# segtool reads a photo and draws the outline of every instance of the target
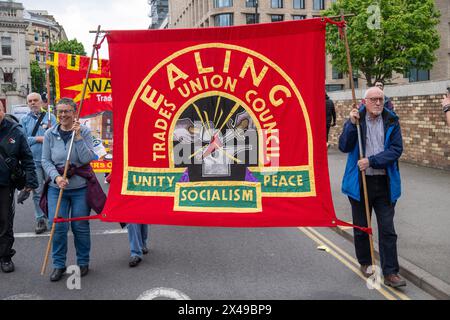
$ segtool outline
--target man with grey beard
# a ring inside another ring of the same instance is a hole
[[[46,231],[48,223],[46,218],[39,205],[42,190],[46,177],[45,173],[42,167],[42,149],[45,131],[51,126],[56,125],[56,117],[52,114],[50,114],[50,123],[48,120],[49,117],[45,109],[43,109],[43,102],[40,94],[34,92],[27,95],[27,102],[30,109],[30,112],[21,119],[20,122],[27,137],[27,140],[32,152],[35,164],[39,187],[35,190],[33,190],[33,199],[35,210],[35,214],[36,224],[35,233],[40,234]]]

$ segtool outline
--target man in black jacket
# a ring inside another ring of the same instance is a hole
[[[326,117],[327,137],[327,147],[328,145],[328,138],[331,125],[332,127],[336,126],[336,116],[335,107],[333,102],[326,93],[325,95],[326,101]]]
[[[14,242],[13,223],[15,210],[14,209],[14,193],[16,186],[11,179],[12,175],[12,168],[19,166],[24,171],[26,176],[24,190],[29,191],[38,187],[33,158],[30,148],[28,145],[26,137],[21,129],[19,124],[5,117],[5,113],[3,108],[3,104],[0,101],[0,269],[6,273],[14,271],[14,265],[11,259],[15,252],[12,248]]]

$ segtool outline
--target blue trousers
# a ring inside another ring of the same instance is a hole
[[[41,164],[35,162],[36,169],[35,170],[38,180],[38,184],[39,184],[37,189],[33,190],[33,194],[32,198],[34,203],[36,221],[38,221],[45,218],[45,216],[42,210],[39,205],[40,200],[43,187],[45,179],[46,179],[46,175]]]
[[[369,211],[371,214],[373,208],[375,212],[378,226],[380,262],[383,275],[396,274],[399,272],[399,266],[397,252],[397,236],[394,226],[395,204],[391,203],[388,188],[388,181],[386,176],[381,175],[379,176],[366,176],[368,193]],[[371,265],[369,237],[367,234],[357,229],[354,229],[354,241],[356,254],[358,261],[361,265]],[[365,212],[364,197],[361,193],[361,203],[349,197],[352,209],[353,223],[358,226],[367,227],[367,221]]]
[[[131,257],[136,256],[142,257],[143,253],[142,250],[144,246],[145,248],[147,243],[148,237],[148,229],[149,231],[148,225],[144,224],[127,224],[128,232],[128,236],[130,245]]]
[[[74,218],[88,216],[90,215],[90,209],[86,200],[87,187],[84,188],[64,190],[59,212],[58,215],[59,218]],[[89,221],[75,221],[70,223],[74,238],[74,243],[76,252],[78,266],[85,266],[89,265],[91,241],[90,238],[90,228]],[[54,236],[52,244],[52,256],[54,268],[64,268],[66,265],[67,243],[67,234],[69,229],[69,222],[56,224]],[[49,187],[48,196],[49,222],[52,223],[55,215],[57,202],[60,190],[59,188]]]

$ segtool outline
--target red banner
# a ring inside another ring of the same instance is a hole
[[[90,59],[90,57],[54,52],[53,60],[46,62],[54,67],[55,73],[56,101],[63,97],[73,98],[77,105],[80,101]],[[112,110],[111,81],[109,60],[99,59],[96,66],[90,72],[85,98],[80,116],[82,117],[108,110]]]
[[[325,69],[325,23],[320,18],[301,21],[219,28],[171,30],[113,31],[108,33],[111,69],[114,84],[114,168],[107,202],[101,220],[154,224],[242,227],[265,226],[336,226],[339,222],[336,218],[332,202],[327,163],[324,89]]]

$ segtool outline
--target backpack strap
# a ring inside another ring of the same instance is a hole
[[[42,112],[41,111],[40,118],[39,116],[38,120],[35,125],[32,132],[31,137],[34,137],[35,136],[42,121],[46,113]]]

